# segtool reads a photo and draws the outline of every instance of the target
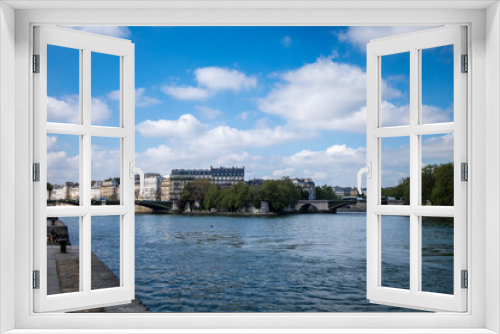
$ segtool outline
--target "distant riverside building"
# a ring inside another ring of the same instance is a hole
[[[205,179],[210,180],[210,171],[202,169],[173,169],[170,175],[169,190],[169,199],[174,200],[179,199],[182,195],[184,189],[187,184],[197,179]]]
[[[102,197],[101,190],[103,185],[103,181],[91,181],[91,199],[94,200],[98,200]]]
[[[101,198],[103,198],[107,200],[120,200],[120,178],[111,178],[106,180],[105,179],[102,183],[101,192]]]
[[[162,180],[161,187],[161,200],[163,201],[167,201],[171,199],[170,196],[170,176],[168,175],[164,175]]]
[[[135,198],[141,200],[150,200],[157,201],[161,200],[162,186],[162,182],[163,178],[160,174],[154,173],[145,173],[144,178],[144,193],[139,195],[140,187],[140,180],[137,174],[135,181]]]
[[[52,191],[50,194],[50,198],[48,199],[55,200],[71,200],[78,199],[79,197],[79,183],[75,182],[71,182],[69,181],[62,185],[53,185]]]
[[[227,187],[231,187],[233,184],[244,181],[244,167],[240,168],[236,167],[226,168],[225,167],[213,168],[211,165],[210,172],[211,178],[211,182],[216,184],[217,186],[222,188]]]
[[[352,188],[350,187],[343,187],[335,186],[334,189],[334,191],[336,195],[341,197],[346,196],[351,196],[351,192]]]
[[[170,175],[169,186],[169,199],[175,200],[180,198],[186,185],[190,182],[199,179],[206,179],[218,186],[219,188],[230,187],[235,183],[244,181],[244,167],[242,168],[235,167],[227,168],[223,167],[215,168],[211,166],[210,169],[173,169]]]
[[[315,184],[312,179],[308,178],[295,178],[290,180],[295,184],[293,185],[299,186],[303,189],[301,190],[307,191],[309,195],[308,200],[315,200]]]

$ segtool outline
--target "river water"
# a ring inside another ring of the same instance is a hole
[[[372,304],[366,299],[366,213],[340,213],[336,214],[307,214],[276,217],[218,217],[208,216],[136,215],[136,294],[152,312],[364,312],[413,311],[405,309]],[[453,293],[453,221],[449,219],[427,219],[422,222],[422,290],[443,293]],[[382,221],[382,285],[400,288],[409,288],[409,217],[383,216]],[[112,223],[113,217],[92,217],[100,222],[92,225],[92,250],[119,276],[119,224]],[[68,220],[71,241],[74,245],[78,240],[71,236],[72,222]]]

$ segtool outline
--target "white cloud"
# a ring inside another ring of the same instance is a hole
[[[200,113],[202,116],[208,119],[213,119],[223,114],[222,113],[220,110],[212,108],[205,106],[196,106],[196,108]]]
[[[111,100],[120,100],[121,97],[120,90],[115,90],[108,93],[108,98]]]
[[[393,126],[400,126],[409,125],[409,105],[397,106],[387,101],[383,101],[381,105],[382,122],[382,126],[386,127]],[[434,123],[451,122],[453,121],[453,116],[451,111],[432,106],[424,105],[422,107],[422,116],[424,124]]]
[[[287,48],[291,47],[292,43],[292,39],[289,36],[285,36],[281,41],[282,45],[286,48]]]
[[[150,96],[146,95],[146,89],[144,88],[137,88],[135,91],[135,106],[138,107],[144,107],[152,105],[159,104],[160,102],[159,100]],[[111,100],[120,100],[120,90],[114,90],[108,94],[108,98]]]
[[[56,148],[57,142],[57,136],[53,136],[47,135],[47,151],[52,151]]]
[[[444,135],[429,135],[423,136],[422,149],[422,161],[424,164],[445,163],[452,162],[454,159],[454,134],[446,134]]]
[[[93,144],[91,147],[91,161],[92,165],[91,168],[91,176],[92,180],[103,180],[112,177],[120,177],[120,151],[119,147],[113,148],[105,147],[101,145],[97,145]]]
[[[162,86],[162,91],[168,95],[180,100],[206,100],[211,95],[208,90],[201,88],[189,86]]]
[[[261,161],[259,156],[252,155],[247,151],[261,147],[270,147],[302,138],[299,133],[288,131],[284,127],[266,128],[258,128],[243,130],[227,126],[217,126],[211,127],[200,122],[191,114],[186,114],[175,120],[147,120],[137,125],[136,129],[143,136],[165,138],[166,143],[137,154],[138,160],[147,170],[168,173],[171,168],[198,168],[202,166],[219,165],[238,165],[256,169],[269,168],[274,162],[269,160]]]
[[[63,28],[67,28],[82,31],[103,35],[121,38],[127,38],[131,36],[131,32],[128,27],[120,26],[66,26]]]
[[[196,80],[199,85],[203,86],[212,91],[230,90],[237,91],[256,87],[257,83],[257,78],[253,76],[247,76],[243,73],[233,69],[233,70],[217,67],[207,67],[203,68],[200,68],[195,71]]]
[[[68,156],[67,152],[63,151],[48,151],[47,154],[47,182],[54,184],[62,184],[67,181],[79,181],[79,156]]]
[[[236,115],[236,118],[244,121],[245,120],[249,117],[250,113],[251,112],[246,111],[244,112],[239,113],[241,114]]]
[[[175,145],[169,145],[161,144],[160,146],[148,148],[146,151],[136,153],[136,162],[143,170],[153,172],[160,172],[164,174],[170,174],[171,170],[175,168],[195,168],[193,169],[208,168],[211,166],[238,166],[246,168],[245,173],[248,170],[254,170],[261,160],[261,156],[254,156],[243,150],[218,152],[214,150],[196,150],[192,146],[186,147]]]
[[[374,27],[355,26],[347,28],[347,30],[336,34],[340,42],[348,42],[358,47],[360,50],[365,51],[366,49],[366,45],[370,40],[392,36],[394,36],[413,32],[432,28],[434,27],[422,26],[384,26]]]
[[[425,124],[436,123],[449,122],[453,122],[453,109],[442,109],[434,106],[422,105],[422,122]]]
[[[365,105],[366,97],[366,73],[357,66],[337,63],[328,58],[320,58],[314,63],[305,65],[298,69],[286,72],[279,77],[283,80],[276,84],[269,94],[258,102],[260,110],[266,113],[280,116],[287,120],[290,127],[317,130],[327,129],[360,132],[366,131],[364,126],[366,117],[362,110]]]
[[[47,156],[47,181],[53,184],[63,184],[68,181],[79,182],[79,172],[80,168],[78,155],[71,156],[64,148],[64,140],[61,141],[57,135],[52,136],[47,136],[48,149]],[[91,174],[92,180],[103,180],[110,177],[120,177],[120,152],[119,148],[111,148],[100,145],[91,145]]]
[[[344,186],[355,186],[356,178],[356,172],[366,164],[366,150],[364,147],[356,148],[352,148],[345,145],[333,145],[321,151],[303,150],[289,156],[283,157],[282,162],[286,169],[295,169],[294,177],[309,177],[313,179],[317,185],[334,183]]]
[[[60,100],[53,97],[47,96],[47,120],[50,122],[75,123],[79,123],[80,114],[79,99],[79,95],[73,94],[75,95],[69,95],[64,97]],[[111,111],[105,101],[100,98],[91,98],[91,112],[92,124],[96,125],[101,124],[111,116]]]
[[[366,166],[366,147],[353,148],[344,144],[342,145],[333,145],[323,150],[316,151],[310,150],[303,150],[289,156],[283,157],[280,166],[284,169],[295,169],[295,173],[290,173],[290,176],[297,177],[310,177],[319,185],[325,184],[355,187],[357,182],[356,177],[357,171],[361,168]],[[404,144],[390,146],[386,146],[387,143],[383,142],[382,155],[382,178],[382,187],[396,186],[401,179],[409,176],[409,146]],[[363,186],[365,186],[365,179],[363,179]]]
[[[152,137],[177,138],[196,137],[198,134],[206,131],[207,126],[201,123],[191,114],[184,114],[177,120],[166,120],[162,119],[157,121],[147,120],[142,122],[136,126],[136,130],[143,136]]]
[[[217,67],[197,68],[194,73],[197,86],[181,86],[171,85],[162,87],[163,92],[175,98],[182,100],[204,100],[216,94],[221,91],[228,90],[236,91],[247,90],[257,86],[257,78],[253,76],[248,76],[241,72],[240,71]]]
[[[243,149],[255,147],[263,147],[270,146],[304,137],[296,132],[289,131],[283,127],[278,126],[272,129],[265,127],[243,130],[224,125],[212,127],[202,123],[191,114],[184,114],[177,120],[147,120],[142,122],[136,126],[136,130],[142,135],[146,137],[161,137],[169,139],[182,139],[182,146],[202,150],[216,150]]]
[[[194,143],[198,148],[208,150],[228,150],[245,149],[259,147],[267,147],[291,141],[299,138],[298,133],[291,132],[282,127],[276,127],[272,129],[268,128],[264,128],[245,130],[241,130],[227,126],[218,126],[197,137]]]
[[[259,110],[265,113],[277,115],[285,119],[287,128],[316,131],[325,130],[337,130],[349,132],[366,133],[366,72],[354,65],[344,64],[335,62],[330,58],[322,57],[313,63],[305,65],[295,70],[288,71],[279,75],[280,81],[276,84],[268,95],[258,101]],[[409,125],[408,105],[398,106],[386,100],[402,97],[403,93],[383,80],[382,85],[383,98],[382,107],[383,126]],[[424,122],[431,123],[452,121],[450,111],[431,106],[423,105]]]
[[[273,177],[278,178],[278,179],[286,176],[290,176],[293,175],[296,170],[295,168],[285,168],[283,169],[278,169],[273,171]]]

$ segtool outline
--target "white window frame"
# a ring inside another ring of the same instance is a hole
[[[367,211],[367,298],[374,303],[428,310],[442,310],[464,312],[467,308],[467,290],[461,287],[461,270],[467,270],[467,182],[461,181],[461,163],[467,163],[467,133],[466,129],[467,93],[467,73],[461,73],[461,55],[467,55],[466,27],[457,25],[440,27],[412,33],[372,40],[367,46],[367,161],[372,170],[366,184],[369,191]],[[454,243],[453,294],[441,294],[422,291],[422,237],[422,220],[424,216],[433,217],[453,217],[453,229]],[[453,52],[454,122],[426,124],[422,122],[422,50],[452,44]],[[426,206],[421,203],[422,135],[449,134],[454,134],[453,156],[454,166],[454,206]],[[383,117],[381,107],[382,57],[409,52],[409,105],[409,125],[384,127],[382,123]],[[406,216],[409,220],[409,289],[400,289],[382,286],[382,255],[382,217],[387,215]],[[410,205],[382,205],[381,192],[382,164],[382,140],[391,137],[401,137],[409,139],[409,163],[411,184],[410,189]]]
[[[134,44],[127,40],[104,36],[57,27],[45,26],[35,26],[34,31],[34,53],[39,55],[39,73],[33,74],[34,92],[34,162],[40,164],[39,182],[33,183],[34,201],[34,257],[34,269],[39,271],[40,280],[39,289],[34,290],[34,312],[48,312],[61,310],[70,311],[128,303],[135,298],[135,254],[134,179],[135,130]],[[78,50],[80,62],[79,90],[80,102],[80,119],[78,124],[70,124],[47,122],[47,44]],[[79,291],[71,293],[62,293],[47,296],[47,270],[46,217],[72,217],[79,217],[79,264]],[[47,152],[46,139],[48,134],[79,136],[79,161],[80,205],[68,207],[47,207],[46,196],[47,168]],[[118,57],[120,64],[120,75],[118,79],[120,88],[119,127],[96,126],[91,124],[91,64],[93,51]],[[120,253],[119,257],[120,283],[119,287],[95,290],[91,286],[91,229],[93,216],[116,216],[120,222],[119,235]],[[120,156],[119,160],[121,205],[105,206],[91,206],[90,188],[91,184],[91,142],[93,138],[116,138],[119,142]]]
[[[327,2],[306,1],[226,4],[215,1],[201,3],[155,2],[96,2],[27,2],[7,1],[0,4],[0,68],[2,72],[0,79],[0,180],[2,184],[0,192],[1,237],[0,260],[0,309],[1,331],[15,329],[15,333],[36,333],[38,328],[67,333],[84,328],[93,333],[124,329],[131,334],[140,324],[143,328],[160,329],[172,333],[181,328],[191,328],[195,332],[250,332],[299,332],[293,328],[301,328],[300,332],[346,332],[349,327],[349,333],[394,332],[416,332],[411,328],[419,328],[421,333],[488,333],[500,331],[500,268],[499,257],[500,231],[497,223],[500,217],[500,176],[498,172],[500,138],[498,134],[500,101],[498,94],[500,87],[500,14],[497,1],[436,1],[432,2],[399,1],[396,9],[389,9],[397,4],[382,1],[360,2],[337,1]],[[468,218],[470,222],[468,254],[470,275],[467,313],[405,314],[365,314],[361,313],[321,314],[34,314],[32,301],[30,246],[32,242],[31,224],[33,215],[29,198],[33,191],[30,176],[32,149],[32,112],[30,62],[32,39],[32,27],[37,24],[92,25],[341,25],[423,25],[464,24],[469,27],[469,44],[470,68],[468,100],[470,113],[468,121],[470,164]],[[15,199],[11,199],[5,185],[15,187]],[[118,8],[131,5],[144,10]],[[486,174],[488,174],[488,191],[486,196]],[[9,206],[15,206],[14,212],[5,209]],[[101,10],[108,5],[115,10]],[[13,10],[9,5],[26,9]],[[16,143],[12,147],[13,135]]]

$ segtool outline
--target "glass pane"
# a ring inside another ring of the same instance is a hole
[[[117,138],[96,137],[92,137],[91,142],[92,150],[91,157],[92,161],[91,168],[91,191],[92,205],[120,205],[120,143],[121,139]]]
[[[92,90],[91,113],[91,124],[95,125],[119,127],[120,125],[120,57],[118,56],[92,52],[91,57],[91,78]]]
[[[49,295],[80,291],[80,262],[79,249],[80,217],[64,217],[60,218],[54,217],[47,217],[47,294]]]
[[[382,78],[381,91],[382,98],[381,103],[381,126],[385,127],[392,126],[396,126],[409,125],[409,89],[410,67],[410,52],[381,56],[381,74]]]
[[[443,134],[439,135],[424,135],[421,137],[422,145],[422,205],[447,206],[454,206],[454,200],[454,138],[453,134]]]
[[[421,50],[421,61],[422,71],[421,76],[422,102],[422,124],[449,122],[454,122],[454,116],[453,108],[454,102],[454,54],[453,45],[444,46],[426,49]]]
[[[79,194],[80,174],[79,156],[80,146],[80,136],[72,135],[48,134],[47,137],[47,206],[56,206],[79,205],[80,192]]]
[[[410,218],[407,216],[381,216],[381,223],[381,285],[387,287],[406,289],[410,289]]]
[[[454,293],[454,218],[422,217],[422,225],[421,229],[422,241],[422,291],[450,294]]]
[[[80,98],[79,93],[80,85],[80,50],[51,45],[47,45],[47,122],[79,124],[80,120]]]
[[[92,290],[116,287],[120,287],[120,234],[121,216],[91,216],[91,249],[92,253],[91,260],[91,286]]]
[[[410,141],[409,137],[391,137],[381,139],[381,187],[382,205],[410,205],[410,153],[409,151]]]

